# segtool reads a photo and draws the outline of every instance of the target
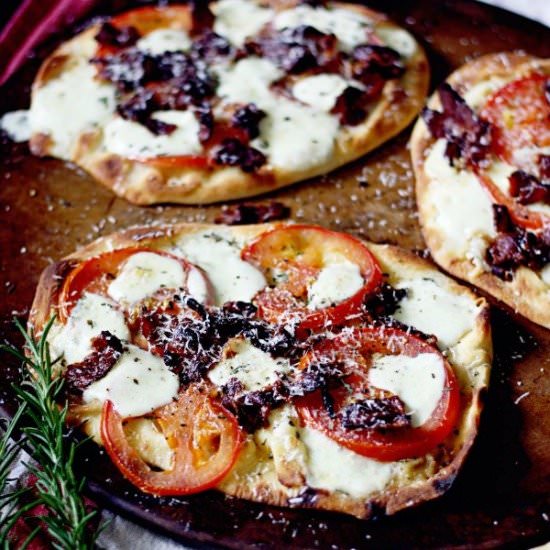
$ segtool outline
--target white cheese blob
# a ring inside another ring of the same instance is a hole
[[[279,30],[286,28],[294,28],[304,25],[309,25],[324,33],[332,33],[337,37],[341,50],[350,51],[357,45],[368,42],[369,31],[372,26],[372,20],[355,11],[339,8],[312,7],[307,5],[301,5],[294,8],[281,11],[274,17],[274,27]]]
[[[266,117],[260,121],[260,136],[252,142],[252,146],[257,148],[266,154],[269,158],[269,162],[272,166],[285,170],[306,170],[313,166],[318,166],[330,160],[332,155],[339,128],[339,122],[336,117],[309,107],[304,106],[281,97],[268,111]]]
[[[433,353],[423,353],[413,357],[402,355],[385,355],[375,354],[368,375],[369,381],[374,387],[389,391],[398,396],[404,403],[406,412],[411,415],[411,422],[413,427],[421,426],[429,419],[441,399],[446,378],[444,365],[440,356]]]
[[[271,355],[255,347],[248,340],[236,340],[229,343],[230,356],[222,359],[214,368],[210,370],[208,376],[211,381],[218,386],[224,385],[232,378],[236,378],[243,384],[246,391],[254,391],[259,390],[275,382],[278,378],[277,373],[283,373],[289,371],[289,361],[283,358],[273,359]]]
[[[331,491],[340,491],[348,494],[356,498],[361,498],[384,489],[389,482],[395,470],[395,463],[387,462],[380,462],[360,455],[340,445],[320,432],[311,428],[305,427],[300,430],[302,440],[308,450],[306,483],[311,487]]]
[[[125,262],[117,276],[110,284],[108,288],[108,293],[114,300],[131,304],[153,295],[161,289],[165,288],[177,290],[185,285],[185,272],[183,266],[178,260],[150,252],[140,252],[133,255]]]
[[[81,59],[68,66],[55,78],[48,81],[42,86],[35,89],[30,110],[30,122],[33,132],[48,134],[53,142],[51,152],[55,156],[70,160],[77,138],[81,133],[98,128],[110,120],[115,109],[115,87],[109,83],[105,83],[95,79],[96,69],[87,59]]]
[[[381,26],[376,29],[376,33],[387,46],[395,50],[404,58],[409,58],[417,51],[418,47],[416,42],[410,33],[402,29],[386,27]]]
[[[163,122],[178,126],[172,133],[163,135],[155,135],[144,126],[135,122],[116,117],[105,126],[105,146],[108,151],[122,156],[133,157],[143,157],[199,154],[203,150],[199,138],[199,124],[194,115],[190,110],[184,111],[162,111],[153,113],[152,117]]]
[[[540,275],[541,278],[544,283],[550,286],[550,264],[548,264],[541,270]]]
[[[171,251],[175,254],[179,254],[204,270],[213,286],[214,298],[214,305],[221,305],[228,301],[250,301],[256,293],[264,288],[267,283],[262,273],[249,263],[242,260],[240,256],[241,246],[233,241],[230,236],[225,236],[222,232],[218,233],[210,231],[205,231],[186,236],[179,241],[176,248]]]
[[[493,220],[493,216],[490,197],[481,185],[477,177],[471,171],[459,170],[449,164],[449,160],[444,157],[445,140],[441,139],[434,144],[425,162],[425,169],[427,174],[432,181],[430,192],[427,196],[435,213],[431,219],[426,220],[426,224],[437,229],[438,233],[443,233],[443,248],[453,255],[463,255],[468,249],[468,243],[474,236],[485,236],[492,237],[496,235]]]
[[[164,363],[162,359],[133,345],[129,345],[117,362],[104,377],[90,385],[83,393],[83,399],[85,403],[96,401],[103,402],[110,399],[119,414],[124,417],[140,416],[151,412],[155,409],[168,403],[177,396],[179,387],[179,379]]]
[[[308,289],[308,309],[322,309],[338,303],[352,296],[361,289],[364,284],[364,280],[360,272],[360,268],[357,264],[347,261],[339,263],[330,264],[324,267],[320,272],[317,278]]]
[[[494,76],[481,81],[468,88],[463,95],[463,97],[466,102],[472,109],[477,110],[481,109],[484,106],[490,95],[504,86],[511,79],[506,79],[502,77]]]
[[[333,74],[320,74],[301,79],[293,86],[292,91],[295,98],[304,103],[323,111],[330,111],[334,105],[337,99],[348,86],[348,81],[339,75]]]
[[[165,52],[182,51],[188,50],[191,44],[191,40],[187,33],[181,30],[169,29],[157,29],[145,35],[137,41],[136,46],[139,50],[152,55],[159,55]]]
[[[407,290],[407,296],[399,302],[399,306],[393,317],[399,321],[417,329],[427,334],[434,334],[438,339],[438,346],[443,349],[454,346],[465,334],[474,328],[476,318],[480,309],[470,297],[452,293],[438,285],[434,280],[428,277],[421,277],[402,281],[394,286]]]
[[[31,135],[31,129],[29,117],[29,111],[25,110],[18,110],[6,113],[0,118],[0,129],[6,132],[11,140],[15,142],[21,142],[29,140]]]
[[[255,35],[267,23],[272,19],[274,13],[272,9],[259,6],[256,2],[248,0],[222,0],[210,6],[216,17],[214,24],[214,31],[227,39],[236,46],[241,46],[244,42],[246,38]]]
[[[68,320],[62,329],[54,338],[51,343],[52,357],[63,355],[66,363],[70,364],[82,361],[92,350],[91,341],[94,337],[99,336],[102,331],[108,331],[121,340],[129,340],[130,334],[123,313],[118,309],[116,304],[108,298],[97,294],[89,293],[84,293],[72,310]]]
[[[266,59],[252,56],[243,59],[230,66],[217,66],[213,68],[219,79],[219,83],[216,93],[224,103],[254,103],[261,108],[269,107],[276,98],[269,88],[270,84],[282,77],[284,73],[273,63]]]
[[[203,272],[193,266],[188,272],[187,281],[187,290],[191,296],[201,303],[206,304],[210,304],[211,300],[211,288]]]

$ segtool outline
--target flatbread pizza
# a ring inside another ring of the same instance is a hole
[[[487,303],[413,254],[393,246],[373,244],[316,226],[280,223],[236,227],[189,224],[134,228],[101,238],[45,270],[39,282],[29,321],[38,335],[55,314],[47,338],[69,401],[69,419],[102,445],[123,476],[142,491],[156,495],[180,495],[215,489],[233,496],[274,505],[332,510],[367,518],[379,512],[391,513],[441,495],[450,487],[476,435],[483,393],[488,383],[492,349]]]
[[[75,162],[118,195],[136,204],[167,202],[190,204],[215,202],[261,194],[334,169],[381,145],[408,125],[423,107],[430,73],[425,55],[414,37],[382,15],[363,6],[334,2],[273,2],[254,0],[223,0],[213,3],[199,2],[161,7],[141,7],[94,24],[59,46],[44,62],[34,82],[29,116],[31,152]]]
[[[518,53],[501,53],[488,55],[468,63],[454,72],[430,100],[411,137],[411,150],[416,180],[416,190],[420,221],[425,239],[435,261],[449,272],[479,287],[532,321],[550,328],[550,61]]]

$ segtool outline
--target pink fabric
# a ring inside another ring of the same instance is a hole
[[[2,54],[0,58],[0,85],[4,83],[24,62],[31,50],[48,36],[86,14],[94,4],[96,0],[24,0],[0,34],[0,50]]]

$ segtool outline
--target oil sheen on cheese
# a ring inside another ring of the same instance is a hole
[[[321,309],[338,303],[352,296],[360,290],[364,284],[364,280],[362,276],[358,265],[348,261],[343,261],[339,263],[330,264],[324,267],[320,272],[317,278],[308,289],[308,309]]]
[[[398,396],[404,402],[406,412],[410,414],[413,427],[421,426],[429,419],[441,399],[445,382],[445,371],[442,359],[439,355],[432,353],[423,353],[413,357],[402,355],[385,355],[375,354],[373,361],[368,373],[369,382],[375,387],[389,391]]]
[[[108,288],[108,294],[116,301],[132,304],[151,296],[163,288],[176,290],[183,287],[186,278],[184,268],[178,260],[150,252],[139,252],[131,256],[124,264],[116,278],[112,281]]]
[[[94,337],[99,336],[102,331],[107,331],[122,340],[128,340],[130,336],[123,313],[113,301],[106,297],[91,293],[85,293],[72,310],[67,322],[59,332],[55,335],[50,343],[53,357],[63,354],[66,363],[70,364],[82,361],[92,350],[91,341]]]
[[[86,404],[95,401],[103,402],[110,400],[119,414],[124,417],[142,416],[168,403],[177,396],[179,385],[179,378],[166,367],[162,359],[133,345],[129,345],[115,365],[104,377],[90,385],[83,393],[83,399]]]

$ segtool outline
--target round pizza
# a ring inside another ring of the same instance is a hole
[[[474,439],[481,409],[481,395],[488,383],[492,348],[487,303],[413,254],[393,246],[370,244],[352,236],[311,225],[269,224],[236,227],[213,225],[182,224],[169,226],[135,228],[100,239],[44,270],[30,315],[30,325],[40,335],[50,318],[48,340],[52,356],[59,357],[57,375],[63,377],[71,422],[82,427],[106,452],[124,477],[140,490],[154,495],[187,495],[214,488],[232,496],[275,505],[333,510],[365,518],[382,511],[389,514],[440,495],[450,487]]]
[[[468,63],[454,72],[432,97],[415,127],[411,140],[411,150],[416,180],[417,202],[424,236],[433,257],[444,269],[486,291],[532,321],[550,328],[550,61],[518,53],[501,53],[488,55]]]
[[[34,82],[29,117],[31,132],[30,147],[33,154],[53,156],[76,163],[121,197],[137,204],[171,202],[190,204],[214,202],[256,195],[327,172],[367,153],[404,129],[423,107],[430,72],[425,55],[415,38],[382,15],[362,6],[333,2],[283,2],[252,0],[221,0],[215,3],[199,2],[161,7],[143,7],[97,22],[57,48],[44,62]]]

